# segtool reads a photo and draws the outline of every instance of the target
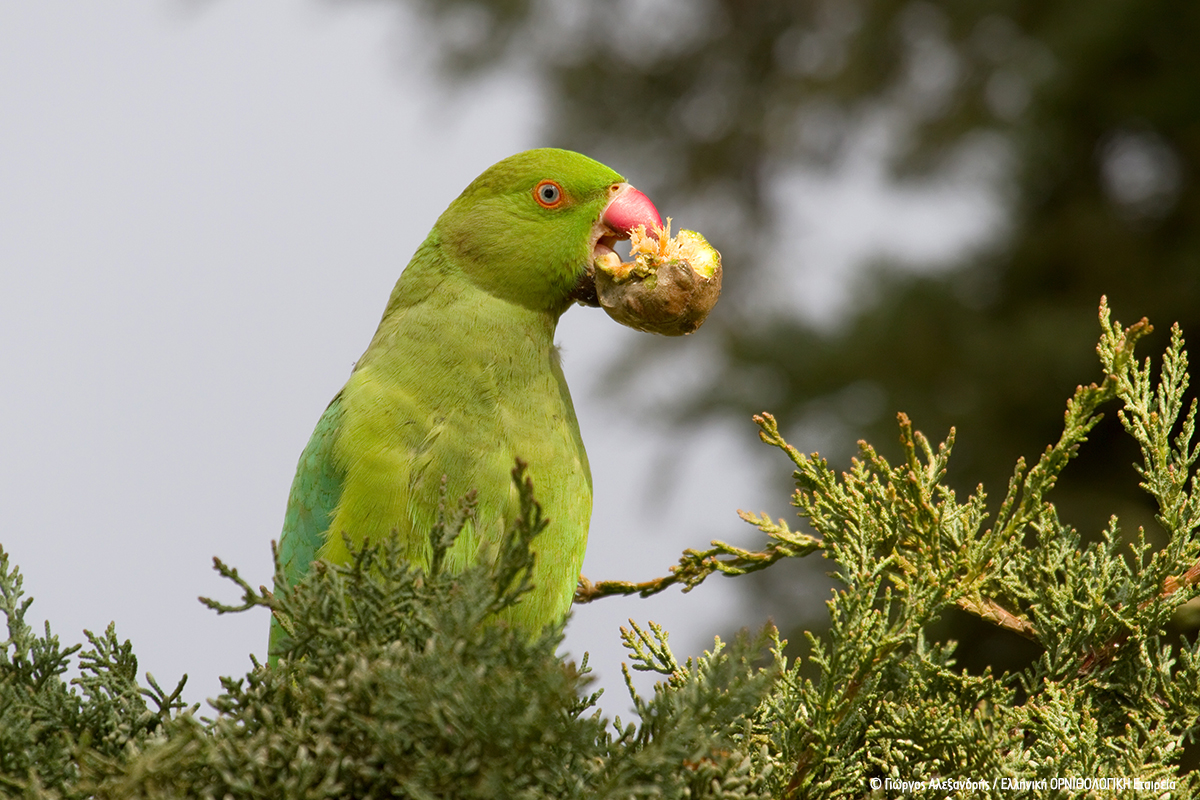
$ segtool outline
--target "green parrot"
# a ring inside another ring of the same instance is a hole
[[[286,589],[300,582],[317,558],[344,564],[353,549],[386,536],[398,537],[405,559],[427,569],[431,555],[430,536],[445,475],[450,499],[477,491],[476,516],[446,556],[447,567],[457,571],[489,558],[518,509],[511,471],[517,457],[525,462],[551,527],[534,541],[534,590],[509,612],[509,622],[533,633],[562,619],[569,609],[584,557],[592,500],[590,468],[553,338],[559,317],[574,302],[597,305],[591,265],[640,224],[657,231],[663,224],[654,204],[613,170],[583,155],[559,149],[536,149],[506,158],[485,171],[447,208],[397,280],[375,335],[345,385],[326,408],[301,456],[289,496],[279,549]],[[270,638],[271,662],[285,631],[273,618]]]

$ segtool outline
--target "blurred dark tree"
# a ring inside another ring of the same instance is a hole
[[[767,405],[787,429],[835,425],[848,446],[827,455],[844,460],[860,435],[877,444],[896,440],[895,412],[903,410],[935,440],[955,425],[959,436],[950,479],[964,489],[983,481],[994,498],[1001,496],[1016,457],[1034,458],[1061,431],[1064,397],[1100,375],[1092,350],[1099,297],[1105,293],[1122,321],[1148,316],[1163,335],[1173,320],[1200,343],[1200,70],[1200,5],[1190,0],[927,0],[588,0],[411,0],[429,24],[436,58],[455,76],[512,64],[536,76],[547,96],[546,142],[577,149],[615,165],[679,219],[704,232],[725,255],[727,292],[705,329],[719,352],[720,375],[679,421],[729,414],[743,418]],[[983,162],[1006,214],[988,245],[965,255],[953,270],[874,269],[858,289],[856,306],[836,329],[818,328],[799,313],[766,312],[757,301],[788,263],[779,211],[779,177],[797,169],[828,170],[855,156],[855,133],[882,120],[888,132],[891,173],[900,183],[931,181],[968,162]],[[1130,465],[1138,456],[1109,418],[1097,430],[1056,491],[1063,516],[1084,531],[1098,531],[1110,513],[1120,513],[1126,529],[1156,526]],[[755,388],[766,378],[775,387],[769,400]]]

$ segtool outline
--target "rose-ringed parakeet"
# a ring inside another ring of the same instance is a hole
[[[299,582],[315,559],[346,563],[352,549],[388,536],[398,537],[405,558],[425,569],[431,557],[430,533],[445,478],[451,500],[476,490],[476,515],[447,555],[447,567],[458,570],[488,557],[518,510],[511,472],[517,458],[526,463],[550,527],[534,541],[533,591],[509,612],[511,623],[534,633],[562,618],[569,609],[584,557],[592,500],[590,469],[553,338],[559,316],[577,300],[595,305],[590,265],[639,224],[653,231],[663,224],[652,203],[613,170],[582,155],[554,148],[515,154],[484,171],[443,213],[396,283],[376,333],[345,384],[326,409],[301,456],[288,501],[279,552],[287,588]],[[275,651],[284,631],[273,619],[270,650]]]

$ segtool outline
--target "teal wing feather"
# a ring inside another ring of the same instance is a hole
[[[334,459],[334,441],[342,421],[341,393],[339,393],[324,412],[300,458],[290,493],[278,552],[286,585],[275,585],[276,592],[293,588],[308,572],[326,538],[332,517],[342,492],[345,474]],[[275,663],[275,652],[286,633],[276,618],[272,618],[270,635],[269,662]]]

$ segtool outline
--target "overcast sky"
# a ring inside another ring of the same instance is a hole
[[[420,33],[402,11],[385,4],[325,4],[311,0],[175,3],[0,0],[0,499],[6,512],[0,542],[23,572],[34,624],[45,618],[65,643],[116,620],[118,635],[132,640],[142,668],[166,685],[189,673],[187,698],[195,703],[219,693],[218,676],[244,674],[250,653],[264,657],[268,624],[265,612],[219,617],[196,602],[199,594],[235,601],[236,590],[210,570],[216,554],[256,584],[270,581],[269,540],[277,538],[297,458],[320,414],[371,337],[395,279],[442,210],[482,169],[515,151],[555,143],[538,138],[543,107],[532,82],[512,74],[451,92],[417,55]],[[645,341],[595,309],[572,308],[558,333],[595,480],[595,504],[585,575],[639,581],[663,574],[682,549],[720,538],[750,545],[761,537],[735,517],[737,507],[787,513],[786,498],[766,495],[763,472],[745,456],[758,443],[750,420],[716,427],[679,445],[672,492],[653,494],[667,435],[592,397],[605,366]],[[826,317],[849,302],[844,291],[847,267],[885,247],[916,258],[943,256],[974,235],[986,217],[980,197],[934,191],[920,201],[884,188],[882,173],[868,160],[832,177],[793,180],[791,190],[806,260],[796,274],[796,309]],[[715,579],[686,597],[675,591],[649,600],[608,599],[575,610],[565,647],[574,658],[590,650],[609,713],[626,713],[617,629],[628,617],[664,623],[679,656],[697,653],[734,624],[757,625],[728,580]],[[679,355],[669,369],[639,381],[638,396],[669,399],[704,380],[712,357],[703,331],[672,343]],[[963,220],[953,237],[919,235],[923,227],[946,229],[947,213]]]

